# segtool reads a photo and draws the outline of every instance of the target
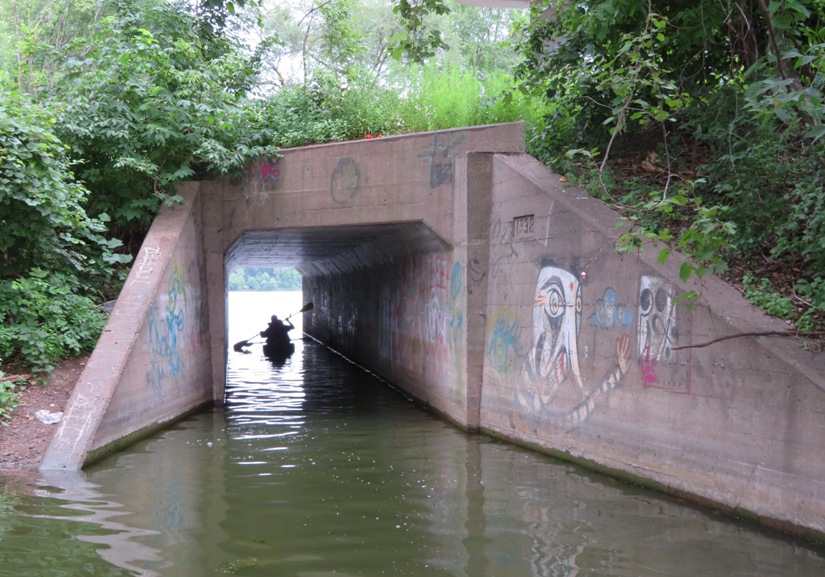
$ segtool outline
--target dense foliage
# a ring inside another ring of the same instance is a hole
[[[13,12],[18,42],[15,60],[5,51],[0,79],[0,242],[0,360],[22,361],[38,372],[48,371],[56,360],[91,349],[105,321],[99,303],[117,294],[124,269],[161,202],[175,202],[174,183],[209,171],[224,172],[240,169],[248,158],[274,152],[267,131],[258,122],[258,109],[246,106],[244,96],[254,78],[254,65],[220,34],[217,25],[226,21],[225,4],[215,13],[202,3],[194,13],[186,3],[155,0],[74,3],[70,0],[31,3],[5,2],[2,7]]]
[[[248,159],[275,155],[281,147],[514,119],[530,115],[532,99],[513,93],[510,73],[519,57],[506,40],[518,15],[458,7],[454,17],[426,21],[427,30],[442,30],[445,38],[478,38],[474,49],[441,50],[429,65],[420,64],[408,75],[398,59],[403,26],[388,0],[293,0],[276,4],[253,0],[0,0],[0,259],[0,366],[26,365],[42,375],[59,359],[91,349],[105,320],[100,303],[117,295],[127,265],[161,204],[178,202],[174,185],[183,180],[242,170]],[[295,278],[254,273],[237,278],[240,288],[294,288]],[[13,385],[4,383],[4,398],[14,399]]]
[[[207,43],[197,18],[186,11],[184,4],[146,0],[122,2],[115,16],[103,20],[97,33],[75,42],[61,74],[53,84],[61,108],[57,124],[62,141],[71,142],[73,155],[78,159],[77,175],[93,192],[86,208],[94,213],[104,212],[112,216],[114,232],[124,239],[141,236],[163,201],[175,200],[174,183],[212,173],[224,173],[241,169],[248,158],[275,153],[270,132],[260,125],[257,107],[249,106],[244,94],[254,82],[255,70],[249,59],[219,42]]]
[[[806,329],[820,327],[825,311],[825,145],[823,89],[825,54],[825,4],[820,0],[714,0],[684,1],[586,0],[574,3],[552,0],[534,6],[534,16],[545,9],[544,17],[533,20],[525,47],[528,58],[519,70],[525,82],[548,99],[554,109],[531,142],[532,152],[557,169],[576,176],[596,195],[621,209],[635,228],[623,238],[632,249],[644,238],[660,239],[689,257],[682,265],[682,278],[712,270],[741,283],[746,273],[763,278],[757,292],[765,296],[781,291],[794,305],[784,308],[784,315]],[[659,259],[667,259],[670,248],[664,248]],[[743,286],[743,291],[753,296],[755,288]]]
[[[0,263],[0,315],[5,321],[0,327],[0,360],[22,354],[36,369],[47,370],[58,359],[89,349],[97,339],[103,320],[94,299],[99,296],[82,287],[106,286],[116,264],[129,259],[112,253],[120,244],[120,240],[104,238],[106,216],[95,219],[88,217],[83,207],[89,191],[74,179],[66,150],[54,133],[55,118],[50,111],[18,94],[7,92],[0,103]]]
[[[8,415],[19,403],[19,394],[16,389],[17,383],[11,379],[6,379],[4,373],[0,369],[0,424],[6,424]]]

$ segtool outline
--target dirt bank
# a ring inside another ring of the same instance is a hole
[[[34,416],[40,410],[45,410],[51,413],[62,412],[78,378],[86,363],[88,354],[77,358],[63,361],[49,374],[47,385],[33,383],[29,384],[20,391],[20,404],[12,411],[7,425],[0,425],[0,469],[7,469],[25,467],[38,467],[58,425],[59,424],[44,424]]]

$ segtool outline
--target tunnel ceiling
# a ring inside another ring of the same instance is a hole
[[[355,269],[381,266],[410,254],[431,252],[445,248],[445,243],[421,222],[372,225],[312,228],[294,228],[252,231],[242,234],[227,252],[225,258],[225,270],[230,271],[238,267],[291,267],[297,269],[300,274],[310,276],[343,273]]]

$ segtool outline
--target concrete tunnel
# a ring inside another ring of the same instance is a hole
[[[294,268],[305,279],[334,278],[331,287],[334,294],[338,282],[348,274],[369,270],[382,271],[386,267],[414,256],[442,253],[450,247],[422,222],[312,228],[291,228],[243,233],[227,252],[224,267],[227,275],[237,268],[260,267]],[[331,314],[329,302],[318,303],[317,312],[314,301],[304,300],[313,303],[313,314]],[[318,323],[312,323],[311,314],[302,315],[303,328],[316,327],[313,331],[317,337]],[[373,292],[363,285],[365,298],[378,299],[381,291]],[[262,326],[267,316],[262,314]],[[309,287],[316,284],[308,280]],[[327,298],[334,299],[333,293]]]
[[[615,252],[618,215],[595,199],[569,185],[524,152],[523,124],[513,123],[299,148],[252,164],[245,176],[187,183],[179,188],[184,204],[164,208],[151,227],[103,333],[80,378],[40,469],[74,471],[202,407],[223,401],[227,363],[227,273],[238,266],[293,266],[303,277],[303,301],[315,304],[303,322],[304,332],[379,375],[444,418],[466,430],[477,430],[797,533],[825,535],[825,382],[825,352],[799,348],[793,340],[755,336],[785,330],[784,324],[754,308],[733,288],[711,276],[682,283],[678,253],[662,265],[654,249],[631,255]],[[680,297],[692,289],[704,295],[699,307]]]
[[[479,395],[474,396],[468,410],[457,390],[467,380],[464,338],[468,335],[461,310],[467,298],[461,286],[446,287],[458,263],[476,255],[474,246],[488,237],[488,181],[469,198],[466,185],[474,179],[489,180],[489,170],[469,172],[461,154],[471,152],[523,154],[523,124],[507,124],[292,149],[276,159],[262,159],[251,165],[246,176],[187,183],[178,190],[186,203],[164,209],[153,224],[43,464],[43,469],[76,469],[204,405],[223,401],[227,355],[227,277],[233,267],[258,265],[295,267],[303,277],[304,302],[314,302],[314,311],[303,320],[305,332],[395,382],[464,427],[477,427]],[[435,376],[450,386],[444,391],[423,383]],[[477,339],[483,338],[483,318],[477,315],[473,323],[478,324]],[[476,363],[474,381],[480,385],[481,364]],[[438,398],[449,398],[449,410],[439,406]],[[485,218],[471,218],[470,210]]]

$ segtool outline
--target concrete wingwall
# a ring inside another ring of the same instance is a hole
[[[687,286],[678,281],[679,254],[673,254],[664,267],[657,263],[655,249],[624,257],[615,251],[617,214],[576,189],[562,187],[558,178],[528,156],[494,156],[490,237],[481,428],[494,434],[610,469],[663,489],[786,528],[825,534],[825,392],[825,355],[806,351],[799,340],[782,337],[739,337],[702,345],[730,335],[785,330],[787,325],[756,310],[731,287],[710,276]],[[701,295],[692,305],[678,298],[691,288]]]
[[[75,470],[126,443],[133,437],[145,435],[212,401],[212,378],[209,354],[209,330],[200,204],[196,185],[188,185],[179,190],[185,201],[181,206],[164,207],[150,229],[111,314],[102,336],[90,357],[67,404],[66,411],[41,464],[43,470]]]

